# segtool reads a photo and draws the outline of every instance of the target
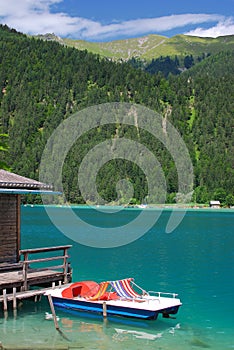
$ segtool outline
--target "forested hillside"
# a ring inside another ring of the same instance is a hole
[[[161,74],[150,74],[134,67],[127,63],[115,63],[85,51],[65,47],[54,41],[50,42],[28,37],[2,26],[0,30],[0,82],[1,86],[0,125],[0,134],[8,134],[9,151],[1,154],[2,160],[8,164],[15,173],[37,179],[41,156],[47,140],[55,128],[70,115],[89,106],[107,102],[127,102],[141,104],[165,115],[179,131],[188,147],[194,168],[194,201],[201,203],[207,202],[211,199],[219,199],[222,203],[232,205],[234,204],[234,85],[234,51],[221,52],[205,58],[201,62],[179,75],[166,78]],[[83,199],[77,188],[77,173],[80,162],[89,149],[106,139],[116,137],[116,126],[95,129],[83,136],[69,152],[63,170],[64,191],[69,202],[82,203]],[[127,178],[134,184],[134,199],[140,203],[147,193],[147,181],[139,167],[130,162],[121,160],[113,160],[102,168],[97,179],[97,186],[100,194],[108,201],[114,201],[116,197],[115,183],[120,179]],[[164,147],[143,132],[139,133],[132,127],[119,127],[118,137],[125,135],[130,138],[139,140],[155,153],[162,166],[167,182],[168,195],[167,202],[173,202],[179,187],[175,165],[171,156]]]

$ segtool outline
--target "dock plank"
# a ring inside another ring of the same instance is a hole
[[[28,280],[28,285],[31,286],[35,286],[38,284],[46,284],[46,283],[63,281],[64,277],[64,276],[63,272],[56,271],[47,269],[39,269],[41,270],[36,269],[34,270],[32,269],[28,274],[27,278]],[[22,271],[8,271],[10,272],[6,272],[0,273],[0,290],[13,288],[14,287],[19,287],[23,286],[24,282],[23,275]]]

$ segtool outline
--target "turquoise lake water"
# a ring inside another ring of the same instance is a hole
[[[7,317],[0,316],[0,340],[4,346],[15,348],[20,347],[66,349],[157,349],[166,350],[212,349],[216,350],[227,349],[234,349],[234,210],[188,210],[181,224],[170,235],[164,232],[171,213],[169,209],[163,211],[158,221],[147,233],[137,240],[129,244],[114,248],[105,249],[88,247],[73,241],[60,232],[51,222],[42,206],[22,207],[21,216],[21,248],[31,248],[69,244],[73,245],[70,251],[70,258],[73,269],[73,280],[110,280],[127,277],[134,277],[136,282],[147,290],[152,290],[178,293],[183,304],[175,319],[163,319],[160,315],[156,321],[137,321],[118,318],[103,321],[101,317],[84,316],[76,317],[58,310],[59,324],[65,338],[55,330],[53,322],[45,319],[45,311],[51,311],[45,298],[40,303],[24,302],[15,317],[10,309]],[[91,209],[77,208],[73,212],[86,221],[98,226],[109,227],[123,221],[130,220],[139,213],[139,209],[127,209],[114,214],[97,212]],[[67,226],[72,225],[67,221],[67,209],[58,207],[53,210]],[[153,340],[149,339],[151,335],[158,336]],[[76,229],[82,230],[82,226]]]

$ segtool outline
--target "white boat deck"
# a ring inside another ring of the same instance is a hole
[[[178,306],[182,305],[182,304],[179,298],[174,297],[171,293],[172,297],[156,296],[147,295],[142,298],[138,299],[122,299],[120,298],[116,300],[99,300],[91,301],[86,298],[82,297],[77,297],[71,298],[74,300],[92,303],[97,304],[101,304],[106,303],[107,306],[110,305],[122,307],[132,308],[146,310],[155,311],[159,311],[164,309]],[[65,300],[69,301],[71,299],[63,297],[61,293],[66,288],[57,288],[46,291],[46,295],[50,294],[53,297],[63,298]]]

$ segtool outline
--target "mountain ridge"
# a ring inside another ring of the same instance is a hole
[[[234,35],[222,36],[215,38],[206,38],[179,34],[170,38],[154,34],[150,34],[142,37],[111,41],[109,42],[91,42],[83,40],[70,39],[66,38],[61,38],[53,34],[37,35],[36,37],[45,40],[54,40],[69,47],[74,47],[80,50],[87,50],[87,51],[116,61],[121,60],[126,61],[134,57],[147,61],[163,56],[179,56],[194,55],[195,57],[204,54],[214,54],[221,51],[230,49],[234,47]]]

